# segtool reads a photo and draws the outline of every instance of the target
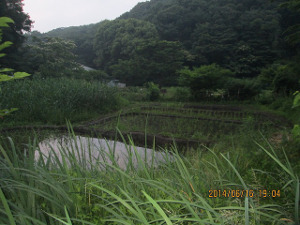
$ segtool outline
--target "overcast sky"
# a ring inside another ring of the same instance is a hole
[[[46,32],[56,28],[63,27],[85,25],[99,22],[105,19],[111,20],[116,18],[133,8],[138,2],[143,2],[147,0],[24,0],[24,12],[29,14],[31,18],[34,22],[32,30],[37,30],[41,32]]]

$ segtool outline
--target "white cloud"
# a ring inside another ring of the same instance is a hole
[[[105,19],[114,19],[118,17],[122,14],[128,11],[132,8],[139,2],[142,2],[146,0],[24,0],[24,11],[29,14],[32,20],[35,21],[33,30],[37,30],[41,32],[46,32],[53,29],[60,27],[76,26],[100,22]]]

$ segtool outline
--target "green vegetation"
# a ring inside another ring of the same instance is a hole
[[[94,66],[116,76],[120,79],[135,85],[150,81],[158,83],[156,74],[174,78],[164,81],[163,85],[175,85],[171,81],[176,79],[176,74],[171,71],[164,71],[169,63],[169,70],[174,68],[170,64],[175,64],[177,69],[180,63],[190,67],[194,66],[209,65],[215,63],[232,71],[240,77],[256,77],[264,66],[272,63],[279,58],[291,55],[294,51],[284,47],[282,32],[289,26],[294,24],[298,17],[288,11],[278,9],[277,4],[262,0],[251,1],[227,0],[216,1],[196,0],[170,0],[164,1],[152,0],[138,4],[129,12],[112,21],[104,21],[94,25],[57,29],[46,34],[44,36],[55,36],[73,40],[78,46],[76,53],[82,58],[87,59],[89,65]],[[127,69],[125,73],[119,73],[123,70],[112,71],[110,67],[112,65],[123,68],[132,67]],[[155,70],[151,65],[159,66],[163,72]],[[85,57],[87,49],[92,53],[89,57]],[[140,80],[129,80],[133,75]],[[150,78],[151,73],[155,73]],[[127,77],[127,73],[132,76]]]
[[[179,79],[179,83],[180,85],[189,87],[191,89],[193,97],[196,99],[204,99],[209,97],[213,95],[213,93],[220,89],[224,88],[224,83],[228,82],[233,75],[233,74],[230,70],[221,68],[215,64],[211,64],[213,65],[202,66],[198,68],[194,68],[193,70],[185,69],[179,71],[180,76]]]
[[[251,1],[228,0],[214,1],[195,0],[165,1],[152,0],[139,4],[116,20],[108,21],[103,21],[97,24],[75,27],[56,29],[46,34],[32,33],[29,37],[28,43],[32,50],[33,39],[42,39],[41,44],[49,37],[55,38],[59,37],[76,44],[76,48],[72,50],[78,55],[78,61],[100,70],[98,74],[92,75],[93,79],[103,80],[116,79],[130,86],[141,86],[148,82],[153,82],[162,86],[174,86],[181,85],[190,88],[192,97],[188,99],[200,101],[214,98],[212,92],[218,92],[218,96],[225,97],[229,100],[252,100],[260,96],[260,103],[270,104],[274,99],[282,97],[291,97],[294,92],[299,89],[299,62],[297,38],[297,22],[299,18],[297,1],[284,1],[279,4],[271,1],[267,2],[263,0]],[[47,60],[39,61],[38,65],[47,65],[46,69],[41,75],[49,73],[53,76],[59,76],[65,72],[67,58],[64,63],[50,64],[50,68]],[[34,67],[35,57],[26,57],[34,60],[24,60],[29,73],[40,74],[40,69]],[[68,75],[74,77],[89,77],[82,71],[75,69]],[[182,82],[183,73],[193,73],[194,78]],[[62,64],[65,68],[56,73],[51,73],[52,68],[62,68]],[[179,95],[177,99],[187,99]]]
[[[21,0],[2,0],[0,4],[0,83],[1,87],[0,112],[0,224],[75,224],[243,224],[250,225],[258,224],[299,225],[300,181],[300,127],[299,0],[285,0],[277,2],[260,0],[220,0],[216,1],[198,0],[153,0],[140,3],[130,11],[116,19],[85,26],[56,29],[46,34],[34,32],[23,35],[23,31],[30,31],[32,20],[23,12]],[[138,167],[129,156],[128,165],[122,168],[118,163],[120,159],[113,154],[119,150],[115,144],[103,162],[91,154],[92,144],[81,143],[60,148],[59,153],[51,148],[52,157],[36,158],[42,151],[40,142],[66,136],[77,140],[75,134],[121,141],[127,144],[128,156],[134,155],[128,147],[138,145],[169,154],[165,161],[157,166],[145,163],[146,159],[137,155]],[[96,68],[86,72],[81,64]],[[127,83],[125,87],[118,86],[118,81]],[[78,154],[83,147],[87,154]],[[26,72],[15,72],[7,67]]]
[[[15,21],[4,28],[3,27],[3,31],[2,42],[7,42],[8,41],[14,43],[10,48],[6,48],[3,53],[7,54],[6,57],[0,58],[0,63],[1,67],[13,68],[19,71],[23,71],[28,72],[24,67],[24,58],[21,49],[22,45],[25,40],[24,33],[30,31],[33,22],[30,18],[30,16],[23,11],[23,5],[22,0],[2,0],[0,3],[0,17],[7,17]]]
[[[30,67],[32,67],[32,72],[35,72],[35,76],[50,77],[60,77],[64,76],[69,77],[75,76],[79,73],[84,71],[83,70],[76,61],[76,57],[72,51],[77,47],[72,41],[65,40],[57,38],[46,38],[44,39],[36,39],[33,44],[28,46],[28,51],[26,55],[28,58],[27,62],[30,62]]]
[[[15,70],[8,68],[1,68],[0,66],[0,82],[15,80],[16,79],[20,79],[29,76],[29,74],[24,72],[12,72]],[[7,17],[1,17],[0,20],[0,52],[8,47],[12,45],[12,42],[8,41],[1,43],[2,41],[2,37],[3,33],[1,28],[4,27],[9,27],[9,24],[14,23],[14,21]],[[17,108],[13,108],[9,109],[0,109],[0,118],[12,112],[17,110]],[[6,54],[0,53],[0,58],[2,58]],[[0,89],[0,95],[1,93],[1,87]],[[11,73],[10,74],[10,75],[7,74]]]
[[[58,161],[54,162],[40,160],[35,163],[34,157],[37,141],[35,140],[27,146],[27,157],[23,157],[22,150],[15,148],[11,140],[10,146],[5,147],[1,146],[1,187],[0,198],[2,203],[0,222],[6,224],[58,224],[61,220],[68,224],[158,224],[164,222],[168,224],[178,223],[183,224],[286,224],[299,219],[298,211],[299,191],[299,168],[288,161],[283,152],[264,143],[260,146],[254,143],[246,148],[242,148],[240,140],[233,140],[233,147],[222,150],[222,146],[211,149],[191,151],[185,156],[180,155],[176,148],[169,149],[174,153],[174,161],[168,161],[157,168],[143,166],[143,159],[139,162],[143,169],[137,170],[130,166],[124,171],[117,165],[104,164],[106,170],[100,170],[98,164],[89,169],[84,166],[87,159],[82,158],[74,161],[74,156],[68,156],[73,163],[69,167]],[[228,191],[239,190],[234,192]]]
[[[99,82],[91,82],[83,80],[64,78],[47,78],[43,79],[37,78],[35,79],[31,79],[21,80],[17,82],[8,82],[2,85],[2,97],[0,100],[0,104],[1,108],[5,108],[16,107],[20,109],[11,116],[12,117],[5,120],[8,122],[31,123],[35,122],[45,124],[65,124],[67,118],[73,122],[74,122],[90,118],[113,110],[117,110],[122,106],[123,102],[115,88],[110,88]]]
[[[137,105],[131,109],[125,109],[120,113],[105,119],[93,123],[93,128],[100,129],[103,131],[113,131],[115,127],[119,128],[121,132],[145,132],[157,136],[161,136],[173,137],[183,139],[190,139],[194,141],[198,141],[202,145],[201,141],[214,144],[220,142],[225,141],[229,138],[238,139],[246,133],[250,132],[257,133],[258,130],[263,131],[265,135],[273,135],[276,131],[280,132],[285,127],[289,126],[288,121],[271,113],[262,112],[236,106],[222,105],[218,106],[208,106],[201,108],[201,105],[197,106],[194,105],[181,107],[179,104],[171,106],[165,106],[157,103],[153,106]]]

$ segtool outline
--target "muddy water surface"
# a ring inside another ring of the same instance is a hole
[[[168,153],[155,151],[152,149],[140,147],[134,147],[130,145],[127,145],[121,142],[94,138],[88,138],[80,136],[76,136],[72,138],[64,136],[64,137],[45,140],[39,143],[39,149],[35,153],[35,160],[39,160],[43,155],[42,159],[46,162],[49,158],[53,163],[58,163],[58,159],[62,163],[64,158],[68,166],[74,165],[74,163],[78,163],[81,166],[92,168],[98,167],[102,169],[109,165],[116,164],[122,169],[126,169],[130,161],[135,168],[143,167],[143,163],[148,166],[156,167],[161,164],[166,162],[168,160],[174,160],[173,156]]]

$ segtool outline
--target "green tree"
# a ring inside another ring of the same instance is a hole
[[[295,23],[288,27],[285,31],[285,38],[288,43],[293,46],[298,46],[300,43],[300,25],[299,20],[297,20]],[[300,0],[284,0],[283,3],[280,4],[280,7],[289,9],[290,11],[295,13],[299,16],[300,11]],[[298,16],[298,19],[300,18]]]
[[[254,1],[250,3],[246,1],[231,1],[237,4],[227,3],[220,1],[220,3],[214,4],[212,3],[208,5],[208,10],[214,12],[209,17],[203,18],[205,22],[198,23],[192,34],[193,46],[193,50],[199,57],[199,63],[204,64],[216,63],[235,72],[238,77],[254,77],[258,75],[261,68],[272,61],[276,58],[279,45],[279,36],[280,32],[279,15],[273,7],[259,1]]]
[[[187,64],[190,66],[195,66],[206,65],[215,63],[232,71],[240,77],[254,77],[258,75],[261,68],[273,62],[283,51],[281,37],[280,15],[275,4],[261,0],[214,0],[210,1],[202,0],[154,0],[145,2],[139,4],[129,12],[124,14],[121,18],[133,18],[148,21],[155,25],[161,39],[169,41],[179,41],[185,49],[192,55],[196,56],[192,63]]]
[[[284,96],[290,96],[296,91],[297,91],[300,85],[300,73],[299,75],[300,68],[299,64],[296,59],[296,61],[287,61],[279,63],[280,62],[276,62],[269,66],[263,69],[258,77],[261,84],[264,89],[271,90],[274,94]]]
[[[52,38],[48,37],[41,39],[36,38],[35,43],[29,46],[30,50],[28,56],[32,64],[36,65],[36,68],[34,68],[36,74],[45,77],[54,77],[71,76],[75,73],[83,71],[80,66],[76,61],[76,57],[73,51],[76,47],[73,41],[61,39],[62,38]]]
[[[251,99],[259,94],[261,90],[261,87],[259,83],[256,78],[229,78],[224,84],[224,90],[226,90],[226,95],[225,97],[229,99],[242,100]]]
[[[145,44],[154,40],[158,40],[158,34],[156,29],[154,25],[148,22],[143,21],[134,19],[128,19],[124,20],[119,19],[112,21],[105,21],[99,24],[97,33],[95,39],[94,45],[94,49],[96,56],[95,63],[99,68],[107,70],[111,66],[117,64],[119,60],[128,60],[132,58],[135,54],[136,50],[144,46]]]
[[[3,28],[4,32],[3,31],[2,41],[10,41],[14,43],[11,47],[4,50],[4,53],[7,53],[7,57],[0,59],[0,64],[9,67],[19,69],[19,65],[22,60],[18,50],[24,42],[25,40],[23,33],[26,32],[30,32],[33,21],[29,18],[31,17],[23,11],[23,0],[0,0],[0,17],[6,17],[11,18],[14,22]]]
[[[209,97],[213,94],[213,92],[219,89],[224,89],[226,80],[233,76],[233,73],[229,70],[221,67],[215,64],[210,64],[212,65],[207,65],[195,68],[191,70],[187,68],[179,71],[179,79],[178,81],[180,85],[190,87],[192,94],[194,98],[199,99]]]
[[[74,54],[78,55],[78,61],[82,64],[95,68],[94,60],[96,56],[93,50],[93,42],[99,23],[97,24],[93,24],[81,26],[62,28],[58,28],[46,33],[42,36],[53,37],[57,37],[61,38],[65,40],[69,40],[73,41],[76,45],[77,46],[74,50]]]
[[[9,68],[2,68],[1,63],[0,66],[0,83],[6,81],[14,80],[15,79],[20,79],[28,76],[30,75],[24,72],[14,72],[14,70]],[[2,43],[2,37],[3,33],[2,31],[2,27],[8,27],[9,25],[10,24],[15,22],[11,19],[7,17],[0,17],[0,54],[0,58],[5,56],[5,54],[3,53],[1,53],[2,50],[12,45],[12,42],[6,41]],[[11,109],[0,109],[0,118],[12,112],[18,110],[15,108]],[[0,95],[1,93],[1,87],[0,89]]]
[[[119,60],[118,63],[110,67],[112,75],[122,81],[127,83],[131,85],[141,85],[147,82],[154,82],[160,85],[165,86],[177,85],[177,76],[176,71],[181,69],[184,57],[182,46],[177,42],[165,41],[161,41],[157,40],[141,44],[136,50],[134,54],[130,59],[126,60]]]

